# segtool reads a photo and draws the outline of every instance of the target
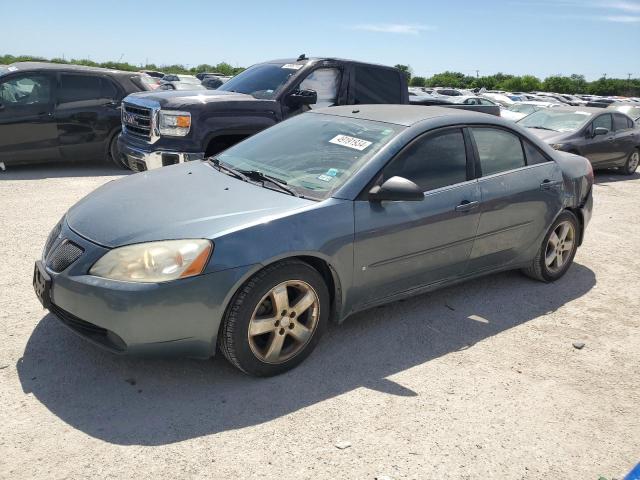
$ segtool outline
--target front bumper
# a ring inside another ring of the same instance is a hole
[[[172,355],[207,358],[215,354],[216,336],[227,304],[234,292],[253,267],[248,265],[165,283],[139,283],[115,281],[88,275],[89,268],[108,250],[91,242],[76,234],[65,223],[60,236],[81,246],[85,250],[80,258],[59,274],[47,268],[50,279],[50,311],[76,333],[96,344],[116,353],[138,355]]]
[[[118,148],[123,162],[128,165],[131,170],[139,172],[159,168],[165,166],[197,160],[202,160],[204,157],[204,152],[182,152],[166,150],[156,150],[146,149],[129,145],[122,134],[118,137]]]

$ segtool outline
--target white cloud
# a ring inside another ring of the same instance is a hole
[[[374,32],[399,34],[416,35],[423,31],[433,30],[434,27],[423,25],[401,24],[362,24],[353,26],[352,29],[357,30]]]
[[[624,23],[635,23],[640,22],[640,16],[617,15],[613,15],[615,16],[606,16],[602,18],[604,20],[609,22]],[[598,17],[594,17],[594,19],[598,19]]]
[[[608,7],[611,8],[621,10],[629,12],[635,12],[640,13],[640,3],[621,1],[622,2],[604,3],[600,5],[604,8]]]

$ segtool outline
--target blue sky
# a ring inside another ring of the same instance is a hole
[[[604,72],[610,77],[626,78],[628,72],[640,78],[640,0],[608,1],[603,0],[423,1],[279,1],[270,2],[247,0],[239,2],[189,1],[91,1],[61,0],[55,1],[22,0],[3,9],[0,24],[0,53],[41,55],[46,57],[87,58],[97,61],[122,59],[137,64],[147,61],[158,64],[182,63],[189,66],[225,61],[242,67],[264,60],[299,55],[338,56],[386,64],[409,64],[416,75],[428,76],[447,69],[474,75],[477,68],[481,75],[499,72],[518,74],[530,73],[543,77],[553,74],[583,73],[588,79],[599,78]]]

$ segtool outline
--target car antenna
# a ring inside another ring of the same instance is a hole
[[[307,58],[305,54],[304,53],[302,54],[298,57],[296,61],[308,60],[307,59]]]

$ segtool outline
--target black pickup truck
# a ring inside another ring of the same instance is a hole
[[[310,58],[302,55],[295,59],[275,60],[254,65],[213,91],[156,91],[130,95],[124,99],[122,107],[122,132],[117,141],[122,161],[135,171],[142,171],[186,161],[202,159],[217,153],[249,136],[292,116],[312,109],[335,105],[380,104],[409,104],[406,76],[400,71],[391,67],[333,58]]]

